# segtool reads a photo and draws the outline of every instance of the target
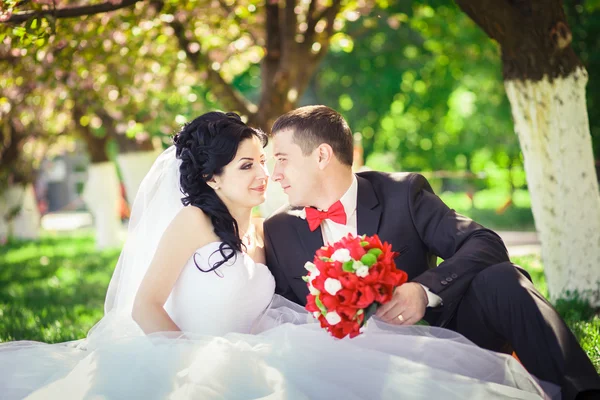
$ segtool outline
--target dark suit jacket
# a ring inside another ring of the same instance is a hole
[[[453,315],[460,300],[476,274],[488,266],[509,261],[508,253],[500,237],[494,232],[457,213],[444,204],[433,192],[432,188],[423,176],[413,173],[386,173],[369,171],[356,174],[358,182],[357,205],[357,234],[378,234],[382,240],[391,243],[394,250],[400,253],[395,262],[397,267],[407,272],[410,281],[421,283],[443,299],[443,306],[427,309],[425,318],[429,323],[444,327]],[[313,260],[315,251],[323,245],[321,228],[311,232],[306,221],[289,213],[291,208],[287,205],[265,221],[265,233],[267,265],[276,279],[276,292],[294,302],[305,306],[308,291],[306,283],[300,278],[308,272],[304,269],[305,262]],[[436,255],[445,260],[436,268]]]

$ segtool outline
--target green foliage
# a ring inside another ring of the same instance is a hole
[[[509,191],[495,188],[475,192],[472,199],[464,192],[443,192],[439,193],[440,198],[449,206],[461,214],[469,217],[486,227],[496,230],[507,230],[530,231],[535,230],[533,215],[530,206],[530,200],[528,191],[519,190],[512,194],[513,204],[501,212],[498,212],[511,196]]]
[[[592,0],[578,1],[570,0],[564,2],[564,6],[573,37],[572,42],[572,46],[586,68],[589,75],[589,79],[586,91],[587,106],[590,123],[590,129],[592,137],[594,152],[596,160],[600,160],[600,41],[597,40],[600,35],[600,1],[596,0]],[[600,170],[600,163],[598,167]]]
[[[312,95],[320,102],[334,106],[342,111],[353,129],[362,134],[367,164],[374,169],[395,170],[465,170],[474,172],[489,171],[488,184],[520,187],[525,184],[517,137],[513,131],[510,109],[502,83],[499,50],[475,24],[450,1],[439,1],[426,5],[414,1],[410,7],[403,3],[392,6],[385,10],[374,10],[371,16],[347,24],[344,33],[353,39],[352,50],[333,46],[314,82]],[[307,95],[307,103],[313,99]]]
[[[23,123],[23,130],[54,143],[57,136],[73,136],[82,126],[98,137],[117,134],[141,140],[150,136],[167,136],[196,114],[223,107],[223,96],[211,86],[208,71],[217,71],[234,92],[257,104],[261,103],[265,48],[264,3],[252,0],[216,2],[191,0],[183,2],[144,2],[109,13],[79,18],[54,20],[50,15],[34,18],[19,26],[0,24],[0,116],[4,120],[6,109],[10,117]],[[437,170],[487,172],[483,184],[511,190],[525,186],[522,160],[502,82],[499,49],[451,0],[405,2],[371,1],[365,2],[343,1],[329,45],[329,50],[300,102],[327,104],[340,110],[362,137],[368,166],[379,170]],[[573,34],[573,46],[591,74],[587,92],[591,131],[596,155],[600,152],[599,44],[596,38],[600,30],[598,0],[564,2]],[[13,12],[49,8],[42,2],[20,2],[3,0],[2,9]],[[172,20],[181,20],[192,52],[186,54],[171,25]],[[194,54],[211,57],[210,66],[194,59]],[[74,106],[79,107],[82,115],[73,116]],[[303,30],[301,12],[298,30]],[[318,7],[330,4],[324,0]]]

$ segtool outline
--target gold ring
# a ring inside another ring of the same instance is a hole
[[[397,317],[400,321],[400,322],[404,322],[404,318],[401,314]]]

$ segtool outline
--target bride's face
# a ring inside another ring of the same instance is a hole
[[[240,143],[235,157],[229,164],[225,166],[221,175],[214,177],[216,190],[217,194],[227,206],[250,208],[258,205],[264,203],[269,176],[266,166],[266,156],[261,143],[257,137],[254,136],[250,139],[245,139]]]

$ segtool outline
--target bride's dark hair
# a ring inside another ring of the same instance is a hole
[[[213,188],[206,183],[214,177],[221,174],[225,166],[233,160],[242,141],[256,136],[265,147],[267,143],[267,136],[262,131],[249,127],[241,120],[240,116],[234,113],[209,112],[184,125],[180,131],[174,136],[173,140],[176,147],[176,157],[181,160],[180,171],[180,187],[183,194],[182,203],[186,206],[191,205],[199,208],[210,217],[215,233],[222,241],[219,250],[222,258],[207,270],[202,268],[196,263],[197,268],[204,272],[214,271],[234,256],[237,251],[242,251],[242,241],[239,235],[238,225],[225,205],[217,195]]]

